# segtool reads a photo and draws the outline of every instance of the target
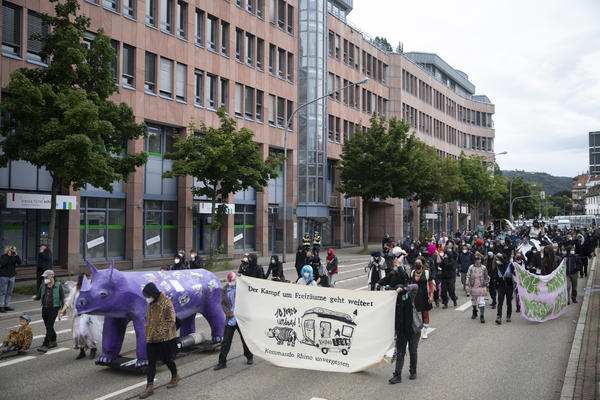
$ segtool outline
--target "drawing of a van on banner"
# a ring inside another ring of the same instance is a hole
[[[320,348],[323,354],[327,354],[329,351],[340,352],[346,356],[351,347],[352,338],[356,324],[350,315],[318,307],[307,310],[302,317],[302,329],[303,337],[300,343],[313,346]]]

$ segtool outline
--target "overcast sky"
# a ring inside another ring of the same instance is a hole
[[[496,106],[495,123],[495,152],[509,152],[496,158],[502,169],[515,169],[544,172],[562,176],[573,176],[588,169],[588,131],[600,131],[600,0],[573,0],[569,1],[549,0],[427,0],[354,0],[354,8],[347,19],[372,36],[385,36],[395,49],[399,41],[403,42],[405,51],[420,51],[436,53],[453,67],[467,73],[478,94],[486,94]]]

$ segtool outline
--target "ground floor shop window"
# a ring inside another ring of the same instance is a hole
[[[146,200],[144,203],[144,257],[164,257],[174,255],[177,250],[177,201]]]
[[[355,215],[355,208],[344,208],[344,242],[348,244],[353,244],[354,242]]]
[[[414,219],[413,210],[410,204],[407,200],[403,200],[403,237],[405,238],[409,235],[414,238],[413,217]]]
[[[193,228],[193,248],[197,250],[200,253],[209,253],[211,225],[210,216],[209,214],[195,214]],[[215,235],[214,244],[215,249],[219,249],[221,242],[220,238],[221,234],[221,229],[217,229],[214,234]]]
[[[80,225],[80,258],[88,260],[115,259],[121,259],[125,257],[125,198],[107,198],[81,197]]]
[[[234,226],[234,250],[255,250],[256,242],[256,205],[237,204],[235,205]]]

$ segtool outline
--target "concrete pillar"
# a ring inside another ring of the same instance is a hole
[[[184,249],[186,252],[186,256],[189,260],[189,252],[193,245],[193,195],[192,191],[193,185],[193,177],[187,176],[184,178],[178,178],[178,249]]]
[[[262,192],[256,192],[256,226],[255,230],[256,234],[256,246],[255,248],[257,253],[264,256],[269,254],[268,245],[268,186],[266,186]],[[259,150],[263,156],[263,160],[267,160],[269,153],[269,146],[266,144],[259,144]]]
[[[80,257],[80,237],[81,233],[80,224],[81,203],[80,198],[80,192],[69,188],[68,196],[76,196],[77,209],[68,211],[57,211],[57,220],[60,224],[59,236],[61,252],[61,263],[67,267],[69,274],[74,275],[79,273]]]
[[[142,266],[143,262],[143,205],[144,183],[144,166],[140,166],[135,172],[129,174],[128,183],[124,183],[124,187],[126,194],[126,224],[125,247],[125,258],[130,261],[129,267],[133,268]],[[139,153],[144,151],[144,139],[128,142],[128,153]],[[136,118],[136,123],[142,123],[144,119]]]

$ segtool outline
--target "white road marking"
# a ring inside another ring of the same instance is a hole
[[[57,336],[59,334],[61,334],[71,332],[71,329],[66,329],[64,330],[56,331]],[[41,334],[43,335],[39,335],[33,336],[34,341],[36,339],[44,338],[45,336],[45,334]]]
[[[366,289],[370,287],[371,286],[367,285],[356,289],[354,290],[361,290]]]
[[[33,302],[37,300],[29,299],[28,300],[12,301],[11,300],[10,304],[15,304],[27,302]]]
[[[69,350],[69,348],[57,348],[52,350],[51,350],[45,353],[47,355],[49,355],[57,353],[64,351]]]
[[[143,381],[138,383],[124,388],[119,390],[97,398],[94,400],[104,400],[117,396],[121,394],[142,386],[146,385],[147,381]],[[154,384],[157,380],[155,379]]]
[[[468,301],[459,307],[455,308],[455,311],[464,311],[468,309],[472,304],[470,300]]]
[[[37,320],[29,323],[29,325],[37,324],[42,323],[43,323],[43,320]],[[65,316],[60,320],[57,319],[57,323],[59,321],[64,321],[69,320],[69,317]],[[18,328],[21,326],[19,325],[15,325],[17,326],[13,326],[12,328]]]
[[[0,363],[0,368],[3,367],[26,361],[37,358],[33,356],[26,356],[20,357],[16,356],[19,357],[12,360]]]

